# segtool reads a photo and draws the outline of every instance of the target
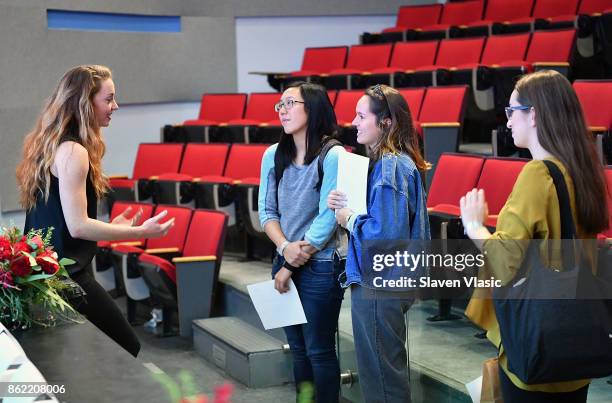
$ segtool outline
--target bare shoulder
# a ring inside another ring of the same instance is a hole
[[[54,167],[57,174],[61,175],[67,173],[81,175],[85,172],[85,176],[89,169],[89,158],[87,150],[79,143],[71,141],[66,141],[58,146],[54,162]]]

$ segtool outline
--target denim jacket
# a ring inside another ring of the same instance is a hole
[[[349,241],[346,268],[346,279],[343,283],[344,288],[356,283],[369,288],[373,288],[371,284],[365,284],[362,280],[362,250],[368,241],[385,240],[427,240],[431,239],[426,203],[426,196],[419,172],[413,160],[406,154],[395,155],[387,153],[376,163],[368,178],[367,197],[367,214],[351,216],[347,226],[351,234]]]

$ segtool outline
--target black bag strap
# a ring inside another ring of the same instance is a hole
[[[325,143],[322,147],[319,153],[318,166],[318,181],[315,187],[316,191],[320,192],[321,187],[324,173],[324,161],[329,150],[334,147],[344,145],[338,140],[332,138]],[[275,152],[275,176],[277,193],[278,195],[278,188],[280,180],[283,176],[284,170],[281,164],[281,159],[277,157],[278,151],[278,147]]]
[[[556,191],[560,209],[561,223],[562,239],[575,239],[576,231],[571,209],[569,194],[564,177],[562,173],[555,163],[549,160],[543,160],[544,164],[546,165],[553,180]]]
[[[553,181],[556,191],[559,204],[561,221],[561,239],[566,240],[574,239],[576,236],[576,231],[571,209],[569,194],[565,180],[562,173],[556,164],[549,160],[543,160],[548,169]],[[562,258],[564,263],[575,265],[576,261],[575,262],[574,248],[567,245],[562,245]]]
[[[336,146],[341,146],[343,145],[339,140],[335,139],[331,139],[325,143],[322,148],[319,155],[318,164],[318,181],[316,187],[317,192],[320,192],[322,184],[324,173],[324,161],[328,152],[332,148]]]

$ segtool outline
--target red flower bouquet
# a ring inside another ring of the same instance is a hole
[[[59,259],[49,242],[53,229],[48,229],[44,237],[41,230],[34,230],[24,235],[16,228],[0,228],[0,322],[10,329],[25,329],[34,324],[45,326],[52,326],[60,319],[78,321],[79,315],[69,303],[65,301],[63,293],[71,287],[66,281],[69,277],[65,267],[75,262],[67,258]]]

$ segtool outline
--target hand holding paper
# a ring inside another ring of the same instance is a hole
[[[280,294],[274,287],[274,280],[271,280],[253,284],[247,286],[247,289],[263,325],[266,330],[299,324],[307,323],[304,311],[295,285],[291,279],[289,279],[289,288],[288,292]]]

